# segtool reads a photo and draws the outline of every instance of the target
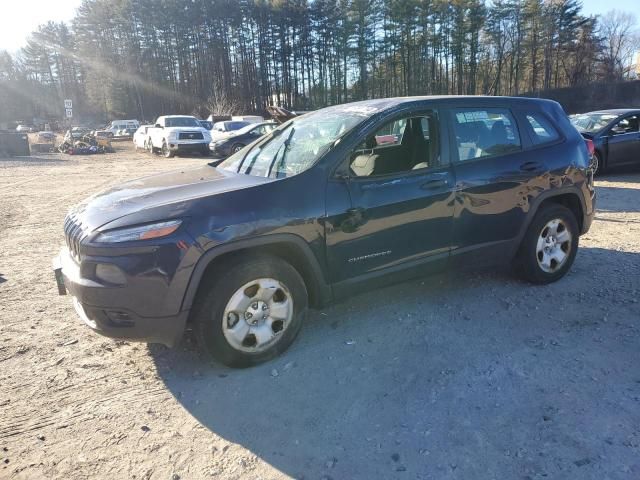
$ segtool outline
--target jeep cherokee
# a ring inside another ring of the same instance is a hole
[[[131,181],[94,196],[70,211],[64,225],[66,244],[57,258],[56,276],[60,293],[70,292],[77,313],[93,330],[111,337],[175,345],[190,321],[199,343],[217,359],[230,366],[243,367],[260,363],[284,351],[298,334],[308,306],[317,307],[378,283],[397,281],[450,266],[483,266],[510,263],[531,283],[549,283],[564,277],[575,259],[579,236],[589,230],[594,215],[595,193],[586,144],[557,102],[536,99],[491,97],[414,97],[372,100],[330,107],[294,118],[220,163]]]

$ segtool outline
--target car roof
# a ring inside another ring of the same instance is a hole
[[[628,108],[624,109],[613,109],[599,110],[591,112],[583,113],[586,114],[606,114],[619,115],[623,115],[631,113],[640,113],[640,108]]]
[[[350,103],[344,105],[351,105],[355,104],[377,106],[382,105],[387,106],[391,106],[420,101],[432,101],[445,100],[457,103],[464,103],[469,100],[474,101],[478,100],[499,103],[506,101],[520,103],[525,103],[541,101],[553,101],[545,99],[526,97],[492,96],[478,95],[433,95],[429,96],[419,96],[397,97],[366,100]]]
[[[449,104],[463,106],[471,104],[480,104],[484,105],[499,104],[538,104],[542,103],[551,104],[557,104],[557,102],[547,99],[524,97],[492,96],[454,95],[434,95],[432,96],[421,96],[399,97],[365,100],[330,107],[326,107],[338,111],[347,111],[356,109],[364,109],[368,110],[372,113],[379,111],[396,108],[405,105],[418,104],[431,101],[436,102],[443,101]]]

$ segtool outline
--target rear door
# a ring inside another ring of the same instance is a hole
[[[529,193],[534,189],[545,188],[545,180],[541,175],[546,169],[544,149],[532,149],[529,135],[522,132],[517,119],[523,117],[507,107],[493,107],[479,106],[473,107],[450,109],[448,113],[456,179],[452,258],[456,261],[468,261],[465,254],[485,247],[489,255],[473,255],[473,261],[491,263],[504,254],[503,244],[517,236],[527,213]]]
[[[607,166],[612,166],[635,162],[640,162],[640,115],[633,115],[623,118],[618,122],[609,130]]]

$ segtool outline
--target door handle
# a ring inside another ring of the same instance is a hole
[[[445,187],[449,184],[449,182],[447,178],[433,178],[429,180],[422,184],[421,188],[423,189],[430,190]]]
[[[520,170],[527,171],[533,171],[537,170],[541,168],[541,164],[539,162],[535,161],[524,162],[520,167]]]

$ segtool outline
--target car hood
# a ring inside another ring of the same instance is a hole
[[[197,168],[170,172],[147,177],[125,183],[92,196],[71,210],[70,214],[87,230],[94,230],[131,214],[137,214],[135,223],[158,220],[151,211],[165,206],[163,214],[165,218],[174,218],[186,214],[192,201],[234,190],[238,190],[271,181],[270,179],[233,173],[208,166]],[[149,217],[139,222],[141,215],[145,210],[149,210]]]
[[[169,130],[179,132],[189,132],[198,131],[207,132],[208,134],[209,131],[202,127],[198,126],[188,127],[181,126],[179,126],[174,127],[165,127],[165,130]]]

